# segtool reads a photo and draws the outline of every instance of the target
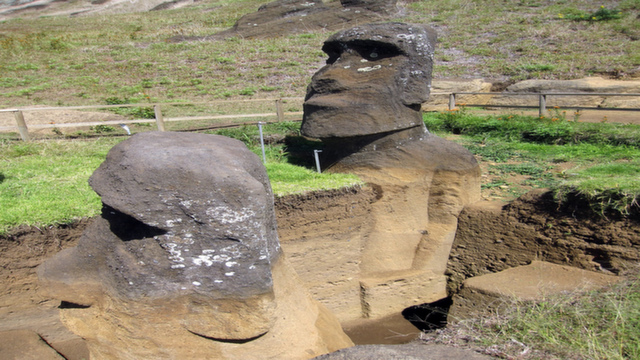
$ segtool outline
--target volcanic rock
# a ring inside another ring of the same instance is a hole
[[[396,314],[413,305],[437,301],[446,297],[446,264],[457,227],[457,218],[463,207],[478,200],[480,195],[480,169],[473,155],[460,146],[429,133],[422,120],[420,106],[429,96],[435,39],[433,30],[418,25],[388,23],[384,24],[369,24],[342,31],[330,37],[322,47],[329,57],[326,65],[314,75],[308,89],[304,107],[305,111],[301,131],[303,135],[322,139],[325,144],[322,161],[326,170],[333,172],[348,172],[357,174],[375,190],[376,196],[370,211],[370,220],[362,225],[360,234],[351,240],[357,245],[357,276],[350,276],[349,281],[327,278],[328,283],[344,285],[340,292],[333,293],[341,299],[324,295],[323,302],[336,312],[349,335],[366,327],[385,329]],[[318,254],[308,238],[306,254]],[[310,282],[321,276],[305,271]],[[352,304],[348,310],[339,307],[340,302]],[[356,295],[358,301],[349,301],[344,298]]]
[[[90,184],[103,199],[103,213],[83,234],[77,247],[65,250],[43,264],[37,271],[43,285],[51,296],[63,301],[61,317],[67,327],[86,339],[93,359],[157,358],[309,358],[351,344],[333,317],[304,291],[280,250],[273,207],[273,196],[266,172],[258,157],[238,141],[216,135],[148,132],[133,137],[115,146],[90,180]]]
[[[396,4],[396,0],[347,0],[330,2],[299,0],[279,0],[261,6],[258,11],[242,16],[232,28],[213,35],[210,39],[214,39],[234,37],[249,38],[269,38],[322,30],[331,31],[347,28],[353,25],[384,20],[390,16],[399,15],[399,11]]]

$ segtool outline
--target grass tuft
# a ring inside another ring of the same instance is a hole
[[[637,269],[625,276],[624,280],[617,284],[601,290],[586,292],[577,291],[573,293],[550,296],[541,301],[532,303],[512,300],[505,306],[500,307],[503,312],[489,314],[473,319],[465,320],[438,333],[429,335],[432,341],[451,343],[461,342],[468,346],[479,347],[486,353],[509,359],[636,359],[640,358],[640,280]]]
[[[523,184],[538,187],[547,187],[553,190],[559,205],[574,201],[584,202],[594,213],[604,216],[624,216],[640,214],[640,164],[637,160],[640,156],[640,126],[605,123],[582,123],[559,118],[540,118],[511,115],[497,117],[470,115],[463,111],[448,111],[443,113],[424,114],[425,124],[432,131],[464,135],[463,143],[475,154],[484,160],[504,164],[491,166],[490,172],[503,174],[514,173],[528,176]],[[568,162],[574,163],[570,168],[553,172],[549,164],[559,164]],[[508,185],[499,177],[483,187],[492,188]]]

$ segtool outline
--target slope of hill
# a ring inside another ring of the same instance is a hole
[[[41,104],[62,105],[105,103],[105,99],[135,101],[207,100],[225,98],[288,96],[302,96],[311,75],[324,64],[325,56],[320,49],[329,32],[318,31],[267,39],[246,40],[235,38],[216,41],[168,42],[174,36],[204,37],[229,28],[243,15],[257,10],[267,0],[203,0],[195,2],[167,2],[160,11],[116,13],[114,9],[131,5],[130,11],[146,10],[159,5],[155,0],[92,2],[74,1],[60,2],[40,8],[41,3],[14,0],[0,2],[0,12],[11,6],[29,6],[36,9],[6,13],[0,23],[0,107]],[[626,79],[640,76],[640,0],[610,0],[606,5],[590,0],[526,0],[507,2],[496,0],[453,0],[449,1],[417,1],[401,4],[405,10],[399,21],[430,24],[439,34],[434,75],[437,79],[482,78],[498,84],[527,79],[573,79],[594,75]],[[96,9],[81,14],[88,6]],[[170,9],[175,4],[188,6]]]

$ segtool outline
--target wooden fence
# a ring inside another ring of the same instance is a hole
[[[17,128],[22,140],[29,141],[29,128],[51,128],[108,125],[120,125],[155,122],[159,131],[165,131],[165,122],[174,121],[209,120],[222,119],[277,117],[277,121],[283,121],[287,115],[302,115],[302,111],[294,112],[285,112],[283,108],[283,101],[290,100],[301,101],[302,97],[288,97],[290,98],[237,100],[227,100],[207,102],[186,102],[164,103],[100,105],[61,107],[28,108],[8,109],[1,109],[0,112],[13,112],[15,117]],[[71,110],[117,108],[125,107],[153,107],[155,119],[114,120],[87,122],[52,124],[33,124],[28,126],[24,118],[23,112],[31,112],[49,110]],[[162,111],[162,106],[179,105],[211,105],[225,103],[241,103],[244,102],[272,102],[275,112],[261,113],[196,116],[164,118]],[[539,116],[547,115],[547,98],[557,96],[568,96],[577,97],[582,96],[625,97],[630,96],[640,97],[640,93],[511,93],[471,92],[456,92],[452,93],[432,93],[432,95],[448,95],[449,99],[448,106],[451,111],[458,105],[457,100],[457,95],[488,95],[493,97],[512,96],[536,96],[538,100],[538,106],[489,104],[463,104],[470,107],[513,108],[539,109]],[[572,106],[554,106],[554,108],[561,108],[581,110],[604,110],[627,111],[640,111],[640,108],[583,107],[570,105]],[[0,127],[0,131],[14,130],[16,127]]]
[[[298,115],[302,115],[302,111],[296,112],[285,112],[283,106],[283,102],[287,100],[304,100],[300,97],[288,97],[290,98],[266,99],[236,100],[227,100],[207,102],[186,102],[164,103],[121,104],[115,105],[99,105],[56,107],[0,109],[0,112],[10,112],[14,113],[18,132],[23,141],[30,141],[29,128],[35,128],[39,129],[90,126],[107,125],[121,125],[141,123],[151,123],[155,121],[158,131],[165,131],[165,122],[180,121],[207,120],[219,120],[245,118],[255,118],[276,117],[278,121],[285,121],[285,116]],[[153,107],[155,116],[151,119],[126,119],[84,122],[45,124],[35,124],[27,125],[23,112],[33,112],[51,110],[79,110],[94,109],[125,108],[127,107]],[[212,105],[226,103],[241,103],[244,102],[272,102],[273,106],[274,112],[261,113],[193,116],[165,118],[162,112],[162,106],[179,105]],[[0,127],[0,131],[15,130],[16,127]],[[219,125],[232,125],[232,123],[226,124],[222,123]]]
[[[538,97],[538,106],[514,105],[486,104],[464,104],[464,106],[475,107],[516,108],[539,109],[539,116],[545,116],[547,111],[547,98],[554,96],[572,96],[576,97],[583,96],[599,96],[608,97],[619,96],[624,97],[628,96],[635,97],[640,97],[640,93],[502,93],[480,92],[458,92],[449,94],[449,110],[455,109],[457,105],[456,98],[457,95],[480,95],[503,96],[534,96]],[[580,110],[597,110],[620,111],[640,111],[640,108],[623,108],[601,107],[566,106],[565,106],[558,106],[555,108],[564,108]]]

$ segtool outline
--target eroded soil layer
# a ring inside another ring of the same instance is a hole
[[[448,290],[450,294],[456,293],[465,278],[502,271],[508,268],[529,264],[534,259],[594,271],[618,274],[640,260],[640,219],[636,216],[621,219],[603,218],[586,210],[586,206],[575,204],[566,204],[560,209],[554,201],[551,193],[540,190],[534,190],[504,206],[500,203],[481,202],[466,208],[460,215],[456,239],[453,245],[448,264]]]
[[[542,191],[533,191],[507,205],[483,201],[466,208],[461,214],[457,234],[448,263],[448,289],[451,294],[455,293],[464,279],[474,276],[497,272],[512,267],[529,264],[534,259],[608,273],[619,273],[631,264],[640,261],[640,223],[639,218],[605,219],[580,212],[578,207],[569,205],[559,210],[549,194]],[[15,229],[8,235],[0,238],[0,321],[3,330],[24,328],[19,324],[20,314],[56,308],[59,304],[39,294],[35,268],[45,259],[65,248],[73,246],[91,219],[85,219],[70,225],[42,228],[21,226]],[[323,236],[336,237],[333,247],[352,232],[359,232],[368,220],[370,206],[376,199],[376,192],[369,188],[359,188],[310,193],[276,199],[276,208],[280,238],[285,250],[287,241]],[[305,262],[304,256],[291,262]],[[341,249],[329,249],[339,255]]]

